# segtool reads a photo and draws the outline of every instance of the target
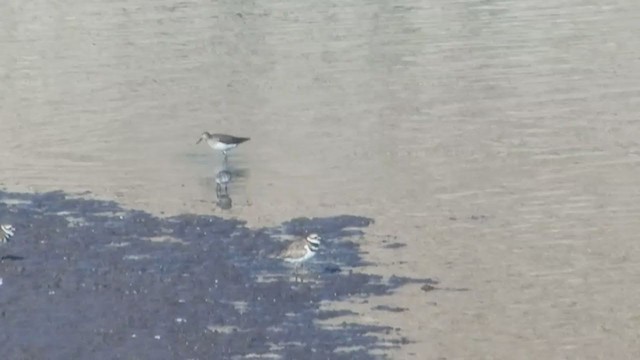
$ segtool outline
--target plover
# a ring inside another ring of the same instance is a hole
[[[226,158],[228,151],[236,147],[240,144],[251,139],[247,137],[238,137],[230,135],[222,134],[211,133],[204,131],[201,136],[196,143],[197,144],[204,140],[205,140],[212,149],[222,151]]]
[[[15,228],[11,225],[7,224],[3,224],[1,225],[0,226],[0,245],[8,242],[14,234],[15,230]],[[3,280],[1,276],[0,279],[0,286],[3,285]],[[2,256],[0,260],[2,260],[6,257]]]
[[[284,262],[294,264],[295,266],[296,280],[298,279],[297,270],[302,267],[305,262],[314,257],[320,246],[321,237],[317,234],[314,233],[307,236],[303,242],[299,241],[291,244],[278,255]]]
[[[4,224],[0,225],[0,243],[7,243],[15,233],[15,228],[11,225],[7,224]]]

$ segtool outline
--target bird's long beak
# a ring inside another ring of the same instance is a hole
[[[196,143],[197,144],[199,144],[202,140],[204,138],[200,137]]]

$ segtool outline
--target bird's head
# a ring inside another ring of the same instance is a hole
[[[196,143],[197,144],[199,144],[201,141],[210,139],[212,136],[211,134],[205,131],[202,134]]]
[[[310,248],[316,250],[316,251],[320,248],[321,237],[317,234],[314,233],[307,236],[306,241]]]

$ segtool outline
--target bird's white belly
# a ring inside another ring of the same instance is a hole
[[[238,145],[236,144],[227,144],[217,141],[213,142],[209,142],[209,144],[212,148],[216,150],[225,151],[236,147]]]

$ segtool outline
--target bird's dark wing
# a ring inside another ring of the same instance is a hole
[[[251,139],[247,137],[238,137],[230,135],[222,134],[214,134],[219,140],[220,142],[228,144],[239,144],[247,141]]]

